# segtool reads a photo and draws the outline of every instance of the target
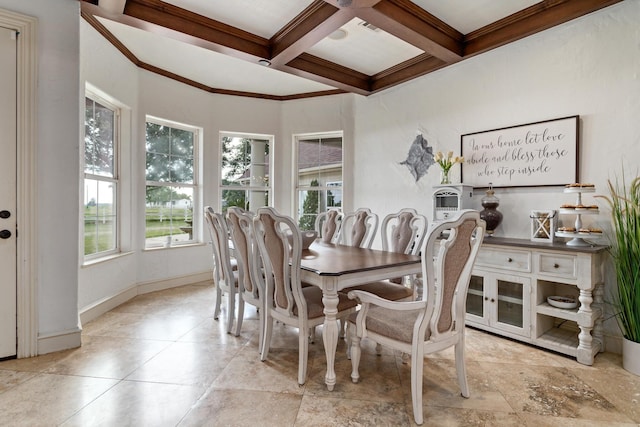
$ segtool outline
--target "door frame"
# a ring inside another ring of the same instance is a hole
[[[15,30],[19,33],[17,43],[17,110],[16,119],[17,141],[17,210],[16,214],[17,232],[17,358],[37,356],[38,317],[37,312],[37,225],[36,221],[37,203],[37,159],[36,155],[37,117],[37,53],[36,34],[37,18],[32,17],[0,9],[0,25]]]

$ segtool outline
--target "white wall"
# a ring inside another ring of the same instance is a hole
[[[0,8],[38,18],[37,33],[38,86],[37,93],[37,188],[32,189],[37,195],[38,206],[37,219],[38,248],[37,275],[38,334],[40,338],[73,333],[78,330],[77,303],[78,271],[77,267],[78,239],[78,184],[79,106],[79,4],[75,1],[59,1],[54,3],[49,0],[0,0]]]
[[[355,205],[368,207],[382,215],[404,206],[414,207],[430,215],[432,209],[431,186],[438,183],[439,171],[436,165],[416,184],[406,167],[398,164],[406,157],[410,144],[418,131],[423,131],[429,142],[443,151],[452,150],[459,155],[461,134],[580,114],[580,182],[595,183],[597,191],[606,194],[606,181],[624,164],[637,173],[640,154],[638,118],[640,114],[640,83],[637,76],[640,71],[640,0],[627,1],[430,74],[377,95],[356,98]],[[561,204],[575,202],[574,197],[563,194],[562,187],[526,189],[522,188],[499,189],[495,192],[501,201],[499,209],[504,215],[504,221],[495,232],[497,236],[529,238],[529,212],[538,209],[557,209]],[[583,224],[593,223],[603,228],[609,225],[609,216],[604,212],[596,217],[583,217]],[[485,193],[477,190],[474,197],[476,208],[481,209],[480,199]],[[572,224],[575,217],[562,217],[563,222]],[[459,181],[460,167],[455,166],[455,175]]]

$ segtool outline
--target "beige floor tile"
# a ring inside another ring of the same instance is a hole
[[[630,418],[618,410],[616,406],[572,371],[565,368],[532,366],[520,364],[516,365],[491,364],[482,362],[480,366],[492,375],[492,381],[501,392],[512,407],[519,413],[557,417],[575,418],[599,422],[605,421],[616,422],[631,422]]]
[[[293,426],[299,411],[302,396],[298,394],[265,392],[259,391],[245,390],[211,389],[197,403],[178,425],[182,427],[192,426],[197,427],[203,426],[214,427],[218,426],[277,427]]]
[[[157,382],[187,385],[197,385],[206,388],[220,375],[235,355],[235,350],[219,350],[217,346],[204,343],[175,342],[168,346],[129,375],[126,379],[136,381]]]
[[[398,403],[383,401],[373,401],[338,398],[311,396],[304,395],[302,401],[295,425],[308,427],[319,426],[403,426],[410,425],[412,417],[409,413],[410,408],[403,403]]]
[[[0,394],[0,413],[4,422],[10,421],[11,425],[37,426],[46,425],[57,425],[117,384],[117,380],[62,375],[38,374],[38,375],[14,387],[8,392]]]
[[[198,400],[205,390],[200,387],[127,381],[122,381],[106,393],[85,407],[66,421],[62,426],[106,426],[175,426]]]
[[[34,377],[38,373],[27,372],[23,372],[7,370],[0,370],[0,393],[7,391],[28,380]]]
[[[297,381],[298,363],[298,351],[287,349],[273,349],[266,360],[262,362],[257,354],[243,352],[233,359],[211,385],[215,388],[252,390],[299,394],[304,393],[304,386],[299,386]],[[308,367],[308,373],[313,368],[311,358]]]
[[[122,379],[151,359],[154,356],[171,344],[166,341],[142,340],[114,337],[88,336],[83,338],[83,345],[79,348],[69,351],[67,355],[48,368],[45,372],[49,373],[86,376],[105,378]]]

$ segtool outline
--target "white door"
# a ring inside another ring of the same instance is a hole
[[[16,267],[17,260],[16,205],[16,140],[16,50],[17,44],[15,31],[0,27],[0,358],[15,356],[17,352],[16,307],[17,272]]]

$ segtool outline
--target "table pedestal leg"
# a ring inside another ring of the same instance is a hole
[[[337,310],[339,299],[335,287],[331,290],[326,290],[323,294],[323,299],[325,319],[323,330],[323,338],[325,350],[327,366],[327,370],[325,378],[325,382],[329,391],[333,390],[336,383],[335,364],[335,357],[338,339]]]

